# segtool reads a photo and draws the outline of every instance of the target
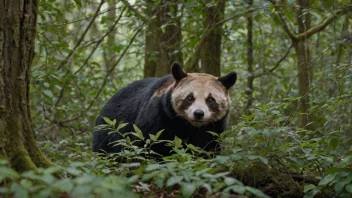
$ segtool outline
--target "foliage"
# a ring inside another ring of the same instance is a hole
[[[288,50],[291,43],[284,31],[276,10],[268,1],[254,1],[254,6],[249,9],[247,1],[227,1],[224,18],[234,17],[223,25],[222,60],[222,73],[235,70],[238,74],[238,81],[231,93],[232,101],[229,129],[220,137],[223,149],[223,154],[210,159],[203,157],[215,156],[191,145],[183,147],[180,139],[169,142],[174,148],[175,155],[158,160],[149,157],[151,145],[160,141],[157,135],[144,139],[137,127],[134,135],[145,141],[146,147],[137,147],[127,138],[115,143],[125,146],[124,152],[106,157],[96,156],[90,152],[91,136],[95,118],[103,105],[116,91],[128,83],[142,78],[143,70],[145,29],[147,24],[121,1],[109,0],[98,9],[101,1],[92,0],[80,1],[40,0],[35,60],[31,72],[31,110],[37,139],[48,156],[61,167],[41,169],[36,172],[17,173],[3,160],[0,164],[0,195],[11,197],[45,197],[49,195],[81,197],[86,196],[110,197],[117,194],[125,197],[166,195],[175,196],[208,195],[232,192],[265,197],[262,192],[268,195],[278,195],[257,183],[247,184],[248,179],[237,174],[237,169],[245,173],[246,169],[259,161],[275,174],[288,176],[307,197],[326,196],[350,197],[352,193],[352,155],[351,138],[352,92],[351,41],[351,15],[342,16],[322,31],[310,38],[314,74],[309,95],[315,130],[300,129],[298,105],[300,100],[297,82],[296,54],[292,50],[275,70],[268,72]],[[183,39],[182,50],[185,60],[190,58],[205,29],[200,23],[204,6],[215,6],[199,1],[186,0],[179,4]],[[346,5],[348,0],[314,0],[310,10],[313,26],[325,19],[327,15]],[[254,74],[247,73],[246,12],[253,9],[253,28]],[[244,114],[247,86],[245,80],[249,75],[266,74],[254,79],[254,102],[249,115]],[[288,4],[284,8],[289,26],[295,27],[295,1],[284,1]],[[137,12],[144,13],[145,1],[135,0],[133,6]],[[116,12],[115,17],[108,17],[113,8]],[[158,6],[161,1],[152,1]],[[111,65],[116,67],[109,73]],[[112,122],[107,128],[117,124]],[[113,34],[106,34],[113,29]]]

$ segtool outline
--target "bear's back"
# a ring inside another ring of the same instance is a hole
[[[104,117],[106,117],[112,120],[116,120],[116,126],[120,123],[127,123],[129,124],[119,131],[123,133],[133,131],[133,126],[138,116],[140,111],[146,106],[156,90],[160,88],[165,82],[172,78],[170,74],[161,78],[148,78],[137,81],[127,85],[119,90],[117,93],[112,96],[104,106],[96,120],[95,126],[106,124]],[[110,134],[109,136],[109,130],[99,130],[94,132],[93,143],[93,151],[97,152],[101,149],[109,152],[113,151],[115,152],[120,150],[120,148],[109,146],[108,143],[121,138],[118,133]]]

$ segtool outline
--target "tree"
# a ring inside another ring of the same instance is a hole
[[[245,106],[245,110],[247,115],[250,114],[250,110],[249,110],[252,105],[253,101],[253,91],[254,87],[253,84],[254,80],[253,57],[253,18],[252,13],[248,13],[247,20],[247,71],[249,75],[248,74],[247,81],[247,88],[246,92],[247,96],[247,101]],[[248,0],[248,5],[250,10],[253,6],[253,0]]]
[[[201,63],[202,67],[201,71],[216,76],[220,76],[221,60],[221,54],[222,32],[222,27],[223,26],[219,25],[213,29],[206,38],[203,45],[201,49]],[[224,18],[224,14],[226,1],[224,0],[207,0],[202,13],[203,17],[203,25],[205,28],[214,26]]]
[[[29,98],[30,68],[34,56],[34,52],[38,6],[38,0],[27,1],[19,0],[6,0],[1,2],[0,7],[0,156],[9,160],[11,166],[18,171],[34,170],[38,167],[47,167],[53,165],[43,153],[37,144],[32,127],[31,115],[29,105]]]
[[[351,10],[351,6],[346,6],[334,13],[329,16],[322,22],[311,28],[311,23],[309,10],[310,6],[310,0],[296,0],[298,7],[296,11],[296,15],[298,34],[295,34],[289,27],[289,25],[282,7],[285,7],[285,4],[280,3],[273,0],[270,0],[273,4],[278,12],[279,16],[281,20],[282,26],[285,31],[290,38],[292,42],[296,52],[297,62],[298,78],[298,82],[299,94],[301,98],[299,103],[301,116],[301,126],[312,130],[312,125],[309,124],[313,121],[310,109],[309,96],[310,88],[313,78],[313,66],[311,62],[311,57],[309,47],[309,38],[315,34],[323,30],[332,22],[338,17],[346,13]]]
[[[164,75],[170,73],[171,69],[171,62],[177,61],[181,63],[183,62],[182,53],[180,49],[181,45],[182,36],[181,31],[181,24],[179,16],[177,15],[178,11],[178,0],[165,1],[167,0],[161,0],[157,6],[154,5],[155,1],[146,1],[147,6],[146,10],[146,14],[148,18],[143,17],[148,23],[145,40],[145,54],[144,77],[152,77],[156,76],[159,77]]]

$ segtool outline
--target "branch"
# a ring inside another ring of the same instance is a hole
[[[58,70],[60,70],[62,66],[66,64],[69,60],[73,54],[79,46],[83,40],[88,31],[92,25],[99,14],[100,9],[103,4],[105,1],[106,0],[101,0],[101,1],[95,13],[93,18],[92,18],[90,22],[81,36],[81,37],[78,41],[74,48],[70,52],[66,58],[61,63],[57,69]]]
[[[118,23],[122,17],[123,14],[125,10],[125,7],[124,7],[120,14],[118,18],[106,33],[99,39],[91,52],[84,62],[83,65],[73,74],[75,75],[80,72],[81,68],[82,70],[83,68],[88,62],[88,61],[91,57],[102,42],[104,41],[105,37],[109,35],[115,28]]]
[[[55,122],[61,124],[71,122],[76,120],[83,116],[92,106],[96,100],[100,95],[108,80],[108,78],[114,70],[118,64],[124,56],[136,38],[143,28],[143,26],[140,26],[140,27],[131,39],[129,43],[124,50],[117,61],[115,63],[108,71],[107,74],[104,79],[103,83],[100,88],[98,92],[92,101],[88,106],[87,108],[86,108],[81,112],[77,115],[72,118],[66,120],[58,121]]]
[[[209,36],[212,31],[217,27],[233,19],[248,13],[251,13],[259,9],[260,8],[255,8],[257,9],[250,9],[246,11],[239,14],[234,15],[228,18],[222,20],[211,26],[212,25],[208,25],[202,35],[193,55],[186,61],[185,67],[187,71],[190,71],[196,67],[199,59],[200,59],[200,55],[202,47],[206,40]]]
[[[268,71],[266,72],[264,72],[260,74],[254,75],[254,78],[260,77],[264,75],[268,74],[272,72],[279,67],[282,61],[286,59],[286,58],[289,54],[289,53],[293,46],[293,43],[292,43],[286,52],[283,57],[281,57],[279,61],[275,64],[275,66]]]
[[[315,26],[311,28],[305,32],[301,33],[297,35],[296,36],[297,39],[301,39],[308,38],[317,33],[325,29],[329,24],[342,15],[346,14],[347,12],[351,12],[352,10],[352,3],[351,5],[347,5],[343,8],[332,14],[325,19],[326,20],[320,23],[320,24]]]
[[[285,15],[283,10],[281,8],[279,4],[279,3],[274,0],[267,0],[272,3],[277,11],[282,23],[282,26],[285,31],[292,40],[297,40],[296,36],[290,29],[288,25],[287,19]]]
[[[127,7],[133,12],[134,12],[136,16],[140,18],[144,23],[146,23],[150,20],[148,18],[136,10],[128,1],[129,0],[122,0],[122,1],[125,5]]]

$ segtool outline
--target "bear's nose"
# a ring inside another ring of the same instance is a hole
[[[195,119],[198,119],[199,120],[203,118],[204,116],[204,111],[200,109],[198,109],[194,111],[194,115]]]

